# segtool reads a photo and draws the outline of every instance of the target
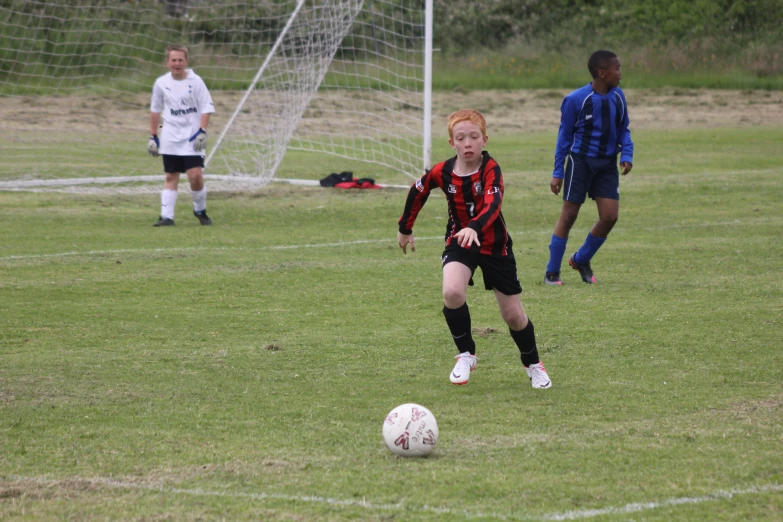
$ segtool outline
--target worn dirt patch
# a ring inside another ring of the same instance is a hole
[[[626,93],[633,130],[768,126],[783,125],[783,91],[739,91],[684,89],[630,89]],[[113,100],[84,97],[9,97],[0,99],[0,115],[5,133],[16,133],[26,131],[76,133],[100,133],[127,134],[130,140],[149,132],[148,94]],[[560,103],[569,90],[520,90],[512,91],[437,92],[433,96],[433,133],[437,136],[445,136],[445,122],[449,112],[468,107],[482,111],[490,123],[493,135],[500,135],[557,131]],[[303,126],[316,129],[348,128],[361,121],[361,114],[354,112],[339,117],[336,111],[346,105],[345,93],[329,91],[318,95],[305,115]],[[212,129],[221,129],[230,117],[242,93],[218,91],[213,93],[217,111],[210,125]],[[402,104],[394,110],[411,110],[408,105]]]
[[[770,126],[783,124],[783,91],[729,91],[666,89],[625,91],[632,129],[669,129]],[[497,135],[556,131],[559,124],[561,101],[570,90],[534,90],[526,91],[437,94],[435,107],[438,113],[435,117],[445,119],[445,115],[454,110],[465,107],[472,107],[483,112]]]
[[[492,334],[500,332],[496,329],[491,327],[472,327],[472,333],[478,336],[483,337],[487,337]]]
[[[149,94],[118,95],[110,99],[85,96],[0,97],[0,143],[6,143],[9,159],[0,174],[0,179],[34,183],[40,180],[58,180],[77,171],[80,178],[103,178],[115,176],[148,177],[148,185],[115,183],[49,187],[40,190],[116,194],[160,191],[156,177],[161,165],[146,155],[146,140],[149,130]],[[312,100],[295,130],[291,143],[297,151],[341,155],[344,147],[361,159],[381,164],[395,172],[418,171],[422,113],[413,107],[411,100],[380,93],[325,91]],[[783,126],[783,91],[725,91],[689,89],[626,90],[632,131],[761,127]],[[211,162],[208,174],[253,173],[250,178],[211,179],[211,192],[254,191],[272,176],[272,164],[280,158],[281,146],[296,122],[271,92],[257,92],[240,111],[222,153]],[[443,143],[447,138],[446,121],[449,113],[462,108],[474,108],[483,112],[488,122],[490,137],[516,137],[540,133],[555,135],[559,126],[561,100],[570,90],[473,91],[436,92],[433,96],[432,143]],[[217,109],[209,124],[212,152],[244,93],[217,91],[212,94]],[[383,143],[382,147],[366,147],[368,140]]]
[[[731,404],[731,411],[735,417],[751,417],[759,415],[763,416],[772,415],[779,418],[779,411],[783,411],[783,399],[774,397],[752,401],[744,401]]]
[[[74,499],[86,492],[95,491],[98,486],[92,482],[76,479],[66,479],[58,481],[28,479],[9,480],[0,486],[0,505],[4,502],[13,502],[20,499],[37,500],[46,500],[56,498]]]

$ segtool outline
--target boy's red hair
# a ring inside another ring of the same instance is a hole
[[[448,118],[448,126],[449,138],[453,140],[453,129],[456,124],[464,121],[468,121],[476,125],[480,128],[483,137],[486,137],[486,122],[482,114],[475,110],[471,109],[462,109],[451,114]]]

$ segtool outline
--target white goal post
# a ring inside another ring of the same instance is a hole
[[[162,163],[146,154],[151,89],[155,79],[168,71],[163,63],[165,47],[173,42],[188,46],[191,68],[205,80],[217,107],[210,123],[205,172],[211,191],[260,187],[275,179],[311,184],[335,171],[349,170],[382,183],[407,185],[431,165],[432,0],[23,0],[0,2],[0,146],[4,167],[0,173],[0,190],[52,190],[86,192],[135,192],[159,190],[162,179]]]

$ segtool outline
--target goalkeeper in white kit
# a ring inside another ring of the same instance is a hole
[[[206,213],[206,200],[207,192],[203,176],[204,159],[207,140],[207,128],[211,114],[215,112],[210,93],[202,79],[188,68],[188,49],[181,45],[169,45],[166,50],[166,65],[170,71],[156,80],[152,91],[150,124],[151,135],[148,141],[148,151],[153,157],[162,156],[165,175],[164,187],[161,194],[161,210],[159,219],[153,226],[173,226],[180,173],[187,173],[191,188],[195,215],[202,225],[211,225],[212,221]],[[157,134],[162,122],[162,133]]]

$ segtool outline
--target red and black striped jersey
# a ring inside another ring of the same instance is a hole
[[[457,156],[436,165],[413,184],[408,194],[404,211],[398,222],[399,231],[404,234],[411,234],[417,216],[433,189],[440,188],[447,197],[449,218],[445,236],[446,246],[458,245],[454,237],[463,228],[469,227],[477,232],[481,247],[474,245],[470,249],[483,254],[497,256],[507,256],[511,254],[512,241],[508,233],[501,211],[501,207],[504,191],[504,186],[500,167],[487,152],[482,151],[483,161],[478,171],[468,176],[457,176],[453,171]]]

